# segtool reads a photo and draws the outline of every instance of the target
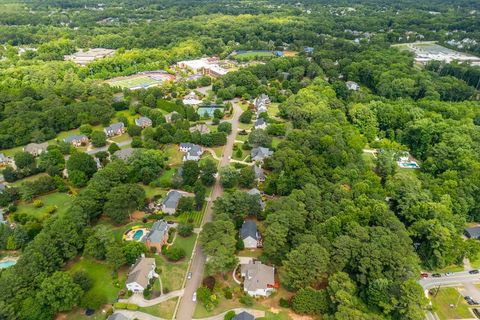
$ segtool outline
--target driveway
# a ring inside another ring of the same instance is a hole
[[[141,307],[147,307],[158,304],[173,298],[182,296],[184,294],[184,290],[182,289],[183,290],[178,290],[170,292],[167,294],[160,295],[159,297],[150,300],[146,300],[143,296],[142,294],[133,294],[130,298],[126,299],[121,299],[118,301],[123,302],[135,304]]]
[[[173,317],[180,320],[191,320],[197,303],[192,301],[193,293],[200,287],[202,280],[206,258],[197,242],[195,247],[189,272],[192,272],[192,278],[186,282],[184,295],[180,299],[180,301],[177,305],[176,316]],[[241,108],[238,104],[239,99],[234,99],[232,103],[234,111],[231,121],[232,125],[232,131],[228,138],[223,150],[223,156],[220,160],[219,165],[220,168],[228,165],[233,152],[233,147],[236,135],[239,125],[239,118],[242,112]],[[204,217],[202,222],[202,226],[207,222],[212,221],[213,213],[212,209],[213,203],[223,192],[219,176],[217,176],[216,181],[211,191],[210,199],[207,203]]]

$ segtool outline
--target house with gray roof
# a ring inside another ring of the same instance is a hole
[[[35,143],[31,143],[26,145],[23,149],[23,151],[29,153],[34,156],[36,157],[47,151],[48,143],[49,142],[46,142],[42,143],[38,143],[40,144]]]
[[[198,132],[201,134],[207,134],[211,132],[210,128],[205,124],[196,124],[196,125],[190,128],[189,129],[189,130],[191,133]]]
[[[124,161],[128,161],[133,154],[135,150],[135,149],[130,147],[125,149],[117,150],[118,151],[114,152],[114,156]]]
[[[149,127],[152,126],[152,120],[147,117],[143,116],[136,119],[135,120],[135,124],[140,127],[143,128]]]
[[[261,95],[257,97],[254,101],[255,108],[258,110],[262,106],[266,108],[267,105],[271,103],[269,96],[265,94],[261,94]]]
[[[254,127],[257,131],[258,129],[265,130],[267,127],[267,123],[264,118],[260,118],[262,117],[258,118],[257,119]]]
[[[252,188],[246,193],[250,195],[250,196],[254,196],[258,197],[258,201],[263,211],[265,209],[266,205],[264,201],[262,199],[262,195],[260,191],[256,188]]]
[[[114,313],[108,317],[107,320],[131,320],[131,319],[127,317],[120,313]]]
[[[157,276],[155,272],[156,264],[154,258],[146,258],[142,255],[136,262],[130,271],[126,282],[126,286],[128,290],[136,293],[141,293],[146,289],[150,282],[150,280]]]
[[[199,161],[201,156],[203,153],[203,148],[199,145],[191,143],[181,143],[179,147],[181,152],[185,152],[183,159],[184,162],[190,160],[195,161]]]
[[[257,181],[258,182],[263,182],[267,179],[266,178],[263,168],[259,167],[261,166],[254,165],[253,167],[255,174],[255,178]]]
[[[258,247],[258,243],[259,235],[258,233],[256,224],[254,220],[245,220],[240,230],[240,237],[244,243],[244,247],[248,249],[256,248]]]
[[[0,183],[0,193],[3,193],[7,187],[4,183]]]
[[[353,81],[348,81],[347,80],[346,85],[349,90],[356,91],[358,91],[360,89],[360,85],[357,83]]]
[[[63,141],[71,144],[76,147],[77,147],[88,144],[89,140],[87,136],[85,135],[79,134],[81,135],[72,135],[67,137],[63,139]]]
[[[267,158],[274,154],[272,153],[274,152],[269,149],[264,147],[256,147],[251,150],[251,157],[252,161],[257,161],[261,162],[266,158]]]
[[[170,215],[177,213],[176,212],[177,207],[180,200],[184,194],[176,190],[170,190],[167,194],[162,203],[162,212],[163,212]]]
[[[157,220],[152,226],[152,227],[147,235],[144,240],[148,249],[155,247],[157,250],[157,252],[160,252],[163,245],[167,243],[168,239],[168,235],[169,225],[163,220]]]
[[[104,131],[107,137],[110,137],[120,135],[124,133],[125,133],[125,126],[123,122],[117,122],[119,123],[114,123],[104,129]]]
[[[477,227],[466,228],[464,232],[467,237],[473,239],[480,239],[480,226],[475,226]]]
[[[241,275],[244,279],[244,291],[248,294],[253,297],[261,296],[266,297],[270,295],[278,286],[275,282],[275,269],[272,267],[263,264],[259,261],[251,261],[247,264],[241,264]]]
[[[10,157],[5,156],[3,153],[0,153],[0,165],[6,165],[13,164],[13,159]]]
[[[253,320],[256,318],[253,315],[245,311],[242,312],[236,315],[231,319],[233,320]]]

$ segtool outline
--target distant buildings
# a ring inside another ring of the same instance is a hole
[[[28,144],[23,148],[24,152],[30,153],[32,155],[36,157],[47,151],[48,143],[49,142],[45,142],[43,143],[38,144],[36,143],[32,143]]]
[[[464,232],[465,236],[472,239],[480,239],[480,226],[475,226],[477,227],[466,228]]]
[[[88,137],[80,134],[81,135],[72,135],[67,137],[63,139],[64,142],[69,143],[76,147],[87,145],[89,141]]]
[[[182,69],[186,69],[194,73],[202,73],[203,75],[207,75],[213,77],[217,77],[222,76],[228,73],[230,71],[225,67],[230,67],[233,62],[218,60],[220,59],[213,57],[208,58],[204,58],[193,60],[187,60],[178,62],[178,67]]]
[[[179,115],[179,113],[175,111],[174,111],[172,112],[171,112],[165,115],[166,124],[167,123],[171,123],[173,119],[172,120],[173,116],[178,115]]]
[[[152,126],[152,120],[147,117],[143,116],[136,119],[135,120],[135,125],[140,126],[138,127],[144,128]]]
[[[199,105],[203,102],[202,101],[193,91],[184,97],[182,101],[184,105],[190,105],[194,106]]]
[[[5,166],[13,164],[13,158],[6,156],[2,153],[0,153],[0,165]]]
[[[121,134],[125,133],[125,126],[123,122],[117,122],[119,123],[114,123],[104,129],[104,131],[107,137],[117,136],[118,135],[123,135]]]
[[[93,48],[86,51],[81,50],[71,55],[66,55],[64,56],[64,60],[68,61],[72,61],[75,63],[83,66],[95,60],[100,59],[111,56],[115,53],[115,50],[100,48]]]
[[[141,293],[146,289],[150,282],[150,280],[156,277],[155,269],[156,267],[155,258],[146,258],[142,256],[137,261],[130,271],[126,282],[126,286],[128,290],[136,293]]]
[[[261,166],[254,165],[253,167],[255,174],[255,178],[257,181],[258,182],[263,182],[267,179],[266,178],[263,168],[259,167]]]

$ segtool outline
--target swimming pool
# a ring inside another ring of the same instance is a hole
[[[144,233],[143,230],[138,230],[134,232],[133,238],[136,242],[137,241],[141,239]]]
[[[1,262],[0,263],[0,269],[2,269],[10,267],[16,264],[18,262],[15,260],[9,260]]]

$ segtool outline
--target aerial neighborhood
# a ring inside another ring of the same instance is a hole
[[[380,1],[247,1],[209,0],[104,2],[26,1],[0,1],[0,268],[0,320],[132,320],[136,319],[215,320],[425,320],[480,319],[480,7],[477,0]]]

